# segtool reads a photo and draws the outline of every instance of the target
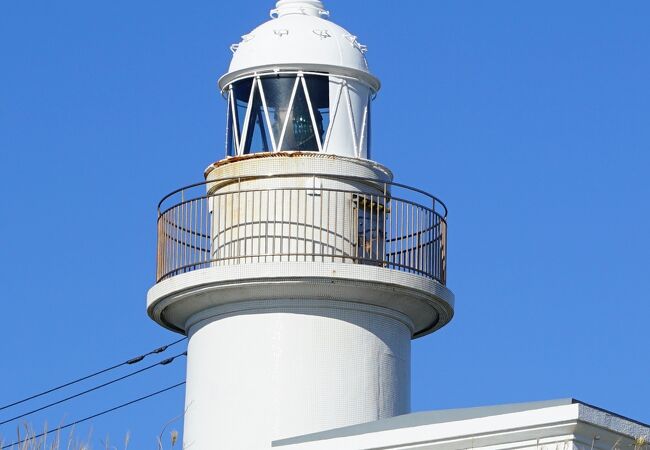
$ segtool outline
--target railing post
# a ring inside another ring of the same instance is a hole
[[[241,177],[238,178],[237,205],[237,228],[236,251],[236,259],[232,260],[237,264],[239,264],[241,256]],[[232,225],[234,228],[234,219]],[[234,207],[233,209],[233,215],[234,213]]]
[[[313,263],[316,260],[315,255],[315,249],[316,243],[315,236],[316,228],[315,230],[316,212],[315,214],[316,206],[316,202],[315,181],[315,177],[316,176],[312,175],[312,190],[311,194],[312,210],[312,218],[311,223],[312,227],[311,234],[311,249],[312,257],[311,259]]]

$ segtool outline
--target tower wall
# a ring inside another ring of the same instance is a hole
[[[248,302],[226,305],[205,311],[190,319],[184,444],[189,448],[259,449],[268,448],[273,440],[391,417],[410,412],[410,344],[412,326],[406,316],[388,309],[358,303],[308,299],[300,300],[292,299]]]
[[[293,261],[314,262],[328,261],[373,263],[384,259],[384,223],[390,218],[389,205],[391,172],[377,164],[364,160],[334,156],[325,157],[312,153],[295,154],[281,153],[268,156],[264,155],[227,162],[210,171],[207,178],[215,181],[207,185],[212,227],[211,258],[215,266],[244,263]],[[360,174],[369,177],[362,181],[354,179]],[[349,174],[350,178],[341,177],[341,173]]]

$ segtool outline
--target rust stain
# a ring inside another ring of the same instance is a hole
[[[205,178],[215,169],[229,164],[247,160],[266,158],[288,157],[291,158],[306,157],[317,158],[336,159],[342,157],[332,154],[327,154],[316,152],[290,151],[282,151],[280,152],[264,152],[238,156],[232,156],[216,162],[212,164],[205,170],[204,175]]]

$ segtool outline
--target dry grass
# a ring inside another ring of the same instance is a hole
[[[108,436],[99,440],[100,445],[93,447],[92,442],[92,428],[89,432],[87,437],[81,438],[75,434],[75,429],[71,427],[70,432],[64,433],[59,429],[49,431],[46,424],[43,431],[37,431],[32,427],[25,424],[22,428],[18,428],[16,437],[13,439],[8,439],[0,437],[0,449],[9,450],[93,450],[93,448],[100,450],[128,450],[131,437],[130,432],[126,433],[123,439],[118,442],[112,442]],[[171,449],[175,447],[178,442],[179,433],[176,429],[169,432],[168,440],[165,437],[165,428],[170,424],[167,423],[156,440],[155,449],[160,450]]]

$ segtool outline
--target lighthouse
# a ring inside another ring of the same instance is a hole
[[[410,342],[445,326],[453,316],[454,296],[446,286],[447,237],[447,209],[441,201],[426,191],[397,182],[391,170],[372,159],[372,104],[381,84],[368,68],[365,47],[358,37],[329,20],[330,13],[320,0],[280,0],[270,13],[271,19],[244,35],[231,48],[233,55],[229,70],[218,82],[227,113],[225,148],[221,159],[206,168],[203,181],[175,190],[159,203],[156,283],[147,294],[147,313],[162,326],[188,336],[184,446],[199,449],[268,449],[273,441],[384,419],[410,412]]]

